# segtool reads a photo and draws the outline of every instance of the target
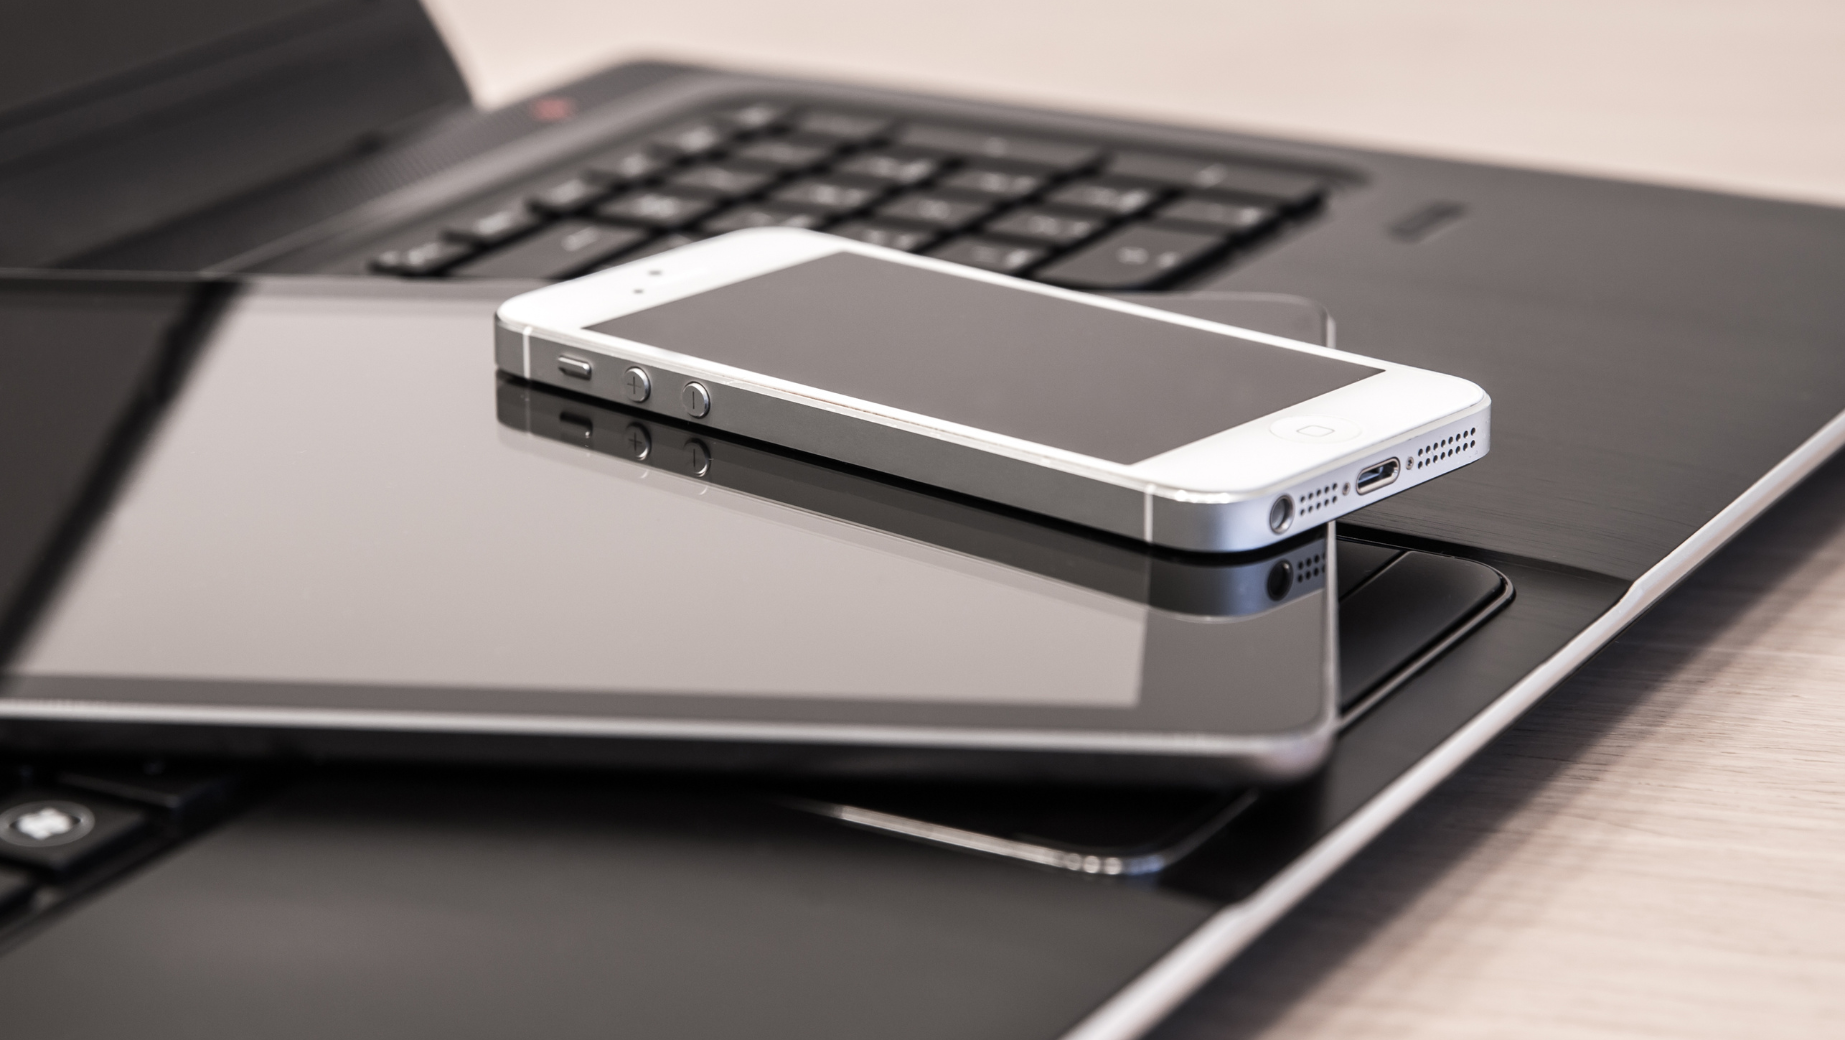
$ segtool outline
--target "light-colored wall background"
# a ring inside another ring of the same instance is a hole
[[[494,107],[631,56],[660,56],[1175,121],[1845,204],[1845,0],[919,0],[425,0],[458,55],[480,103]]]

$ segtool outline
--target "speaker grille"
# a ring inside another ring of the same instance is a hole
[[[1417,449],[1409,464],[1409,468],[1413,470],[1436,464],[1455,455],[1471,450],[1477,446],[1477,428],[1471,428],[1465,431],[1433,441]]]

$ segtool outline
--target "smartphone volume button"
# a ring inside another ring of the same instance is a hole
[[[681,396],[681,402],[687,414],[694,418],[702,418],[708,415],[711,407],[711,399],[708,389],[696,380],[685,383]]]
[[[623,392],[630,401],[637,403],[645,402],[651,394],[651,378],[645,370],[637,366],[630,366],[624,373],[622,383]]]

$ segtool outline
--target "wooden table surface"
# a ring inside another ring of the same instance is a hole
[[[1157,1032],[1161,1040],[1216,1038],[1838,1036],[1845,1024],[1845,459],[1816,475],[1333,879]],[[952,0],[612,3],[601,0],[429,0],[483,103],[504,102],[628,56],[655,55],[1817,201],[1845,202],[1845,3],[1558,0],[1496,4],[1335,0],[1098,3]]]

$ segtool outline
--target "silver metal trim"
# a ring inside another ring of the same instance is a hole
[[[1841,413],[1634,582],[1614,606],[1399,777],[1246,900],[1224,908],[1067,1033],[1061,1040],[1133,1040],[1145,1034],[1256,938],[1387,827],[1481,749],[1776,500],[1845,444],[1845,413]]]
[[[796,798],[782,799],[784,805],[866,829],[903,836],[926,842],[1081,873],[1108,876],[1135,876],[1159,872],[1190,853],[1255,801],[1256,794],[1252,790],[1237,798],[1197,826],[1182,839],[1154,852],[1123,856],[1083,852],[1005,838],[849,804]]]
[[[1337,722],[1333,719],[1319,720],[1302,730],[1262,736],[1057,730],[983,729],[887,725],[709,721],[692,719],[583,718],[574,716],[315,708],[265,708],[19,699],[0,701],[0,719],[235,725],[286,728],[354,729],[457,734],[624,737],[780,744],[866,745],[875,747],[1016,750],[1106,754],[1141,754],[1203,758],[1225,755],[1268,755],[1272,765],[1292,775],[1317,761]]]

